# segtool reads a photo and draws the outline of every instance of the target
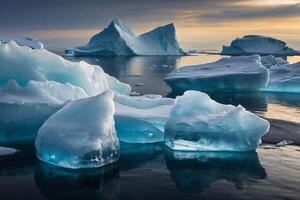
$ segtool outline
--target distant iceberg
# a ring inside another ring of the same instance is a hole
[[[228,58],[223,58],[215,62],[199,65],[182,67],[176,69],[165,77],[165,82],[175,91],[197,90],[204,91],[257,91],[261,88],[266,87],[268,83],[269,77],[268,71],[266,67],[261,64],[260,56],[256,55],[250,56],[240,56]]]
[[[123,56],[148,55],[187,55],[180,47],[176,38],[176,33],[174,24],[170,24],[163,26],[157,28],[151,31],[138,36],[135,35],[130,28],[118,19],[114,19],[107,28],[92,37],[87,45],[80,47],[70,48],[65,50],[66,55],[71,56],[114,56],[118,55]]]
[[[246,36],[233,40],[229,46],[223,46],[223,48],[221,54],[224,55],[247,55],[258,54],[262,56],[270,55],[279,56],[289,56],[300,55],[300,52],[291,48],[288,47],[286,43],[280,40],[274,38],[257,35],[248,35]]]
[[[16,42],[19,46],[25,46],[29,47],[33,49],[43,49],[44,47],[43,43],[36,39],[30,38],[29,37],[23,38],[9,39],[11,38],[0,37],[0,44],[4,44],[8,43],[12,41]]]
[[[116,134],[114,120],[114,111],[113,92],[108,91],[99,95],[73,101],[69,103],[49,118],[39,130],[35,143],[38,158],[43,161],[62,167],[78,169],[79,168],[90,168],[102,166],[109,164],[118,160],[119,156],[119,142]]]
[[[183,96],[176,97],[175,103],[170,113],[170,117],[165,126],[165,141],[167,146],[174,150],[185,151],[248,151],[255,150],[261,142],[261,137],[267,133],[270,125],[267,121],[248,111],[240,105],[236,107],[232,105],[225,105],[218,103],[211,99],[207,94],[196,91],[186,91]]]

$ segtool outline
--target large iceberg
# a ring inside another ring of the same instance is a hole
[[[260,56],[256,55],[250,56],[242,56],[227,58],[223,58],[215,62],[200,65],[190,66],[179,68],[167,75],[165,82],[175,91],[197,90],[204,91],[257,91],[261,88],[267,86],[269,78],[269,74],[267,69],[261,63]]]
[[[65,84],[66,83],[72,84],[73,86],[82,88],[88,96],[95,95],[107,90],[112,90],[118,93],[129,93],[131,89],[129,85],[122,83],[115,78],[106,74],[100,66],[92,65],[82,61],[80,62],[71,62],[66,60],[59,56],[44,49],[40,50],[36,50],[20,46],[13,41],[7,44],[0,44],[0,69],[2,73],[0,75],[0,87],[7,83],[10,79],[14,79],[19,85],[24,86],[31,80],[38,81],[54,81]]]
[[[186,91],[183,96],[176,97],[175,103],[170,113],[170,117],[165,126],[165,135],[166,145],[172,149],[176,150],[191,151],[246,151],[255,150],[261,142],[261,137],[267,133],[269,129],[269,122],[252,113],[247,111],[241,106],[223,105],[212,100],[207,94],[196,91]]]
[[[114,100],[116,108],[115,118],[116,124],[116,128],[119,140],[124,142],[131,143],[149,143],[160,142],[164,140],[164,126],[169,117],[170,111],[174,102],[174,99],[167,98],[163,98],[158,95],[148,95],[133,97],[128,96],[124,95],[116,95]]]
[[[174,24],[169,24],[155,29],[151,31],[138,36],[136,36],[128,26],[123,23],[118,19],[114,19],[107,28],[92,37],[87,45],[80,47],[70,48],[65,50],[66,55],[71,56],[111,56],[120,55],[124,56],[145,55],[186,55],[186,53],[180,48],[176,38],[176,33]]]
[[[36,39],[31,38],[27,37],[23,38],[9,39],[11,38],[0,37],[0,44],[4,44],[8,43],[12,41],[16,42],[19,46],[25,46],[29,47],[33,49],[43,49],[44,47],[43,43]]]
[[[0,117],[0,141],[24,140],[30,140],[34,138],[38,129],[44,121],[59,109],[67,102],[77,99],[95,95],[107,90],[111,90],[117,93],[126,94],[130,93],[131,89],[129,85],[121,82],[105,73],[100,66],[93,65],[83,62],[70,62],[57,55],[50,52],[44,49],[40,50],[17,45],[14,41],[4,44],[0,44],[0,69],[2,73],[0,75],[0,110],[2,114]]]
[[[116,161],[119,156],[119,142],[116,133],[114,123],[114,113],[115,111],[113,99],[113,94],[110,90],[99,95],[73,101],[69,103],[49,118],[39,130],[35,143],[38,158],[43,161],[66,168],[87,168],[103,166]]]
[[[268,55],[281,56],[289,56],[300,55],[300,52],[288,47],[286,43],[280,40],[273,38],[264,36],[256,35],[248,35],[234,40],[233,40],[229,46],[223,46],[223,48],[221,54],[224,55],[247,55],[258,54],[262,56]]]

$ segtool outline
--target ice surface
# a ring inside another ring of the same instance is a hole
[[[170,117],[165,126],[165,135],[166,145],[175,150],[194,151],[246,151],[255,150],[257,146],[261,143],[261,137],[267,133],[269,129],[269,122],[252,113],[247,111],[240,105],[236,107],[231,105],[226,105],[220,104],[212,100],[207,94],[196,91],[186,91],[183,96],[176,97],[175,103],[170,113]]]
[[[44,47],[43,43],[36,39],[30,38],[29,37],[23,38],[9,39],[11,38],[0,37],[0,44],[5,44],[11,42],[9,41],[13,41],[15,42],[20,46],[24,46],[29,47],[33,49],[43,49]]]
[[[115,111],[113,99],[113,94],[110,90],[99,95],[73,101],[69,103],[49,118],[39,130],[35,143],[38,158],[43,161],[66,168],[89,168],[102,166],[116,161],[119,156],[119,143],[115,129],[113,116]]]
[[[131,143],[147,143],[160,142],[164,140],[164,126],[169,117],[169,113],[175,100],[168,98],[163,98],[158,95],[148,95],[132,97],[124,95],[116,95],[115,98],[116,113],[115,114],[116,128],[119,140],[124,142]]]
[[[257,91],[261,88],[266,87],[269,79],[268,69],[262,65],[260,60],[260,56],[256,55],[250,56],[242,56],[227,58],[223,58],[215,62],[200,65],[190,66],[179,68],[167,75],[165,81],[175,92],[176,90],[183,91],[189,90],[212,91]]]
[[[131,89],[129,85],[122,83],[115,78],[106,74],[100,66],[90,65],[85,62],[71,62],[66,60],[59,56],[44,49],[40,50],[35,50],[25,47],[19,46],[13,41],[6,44],[0,44],[0,69],[2,73],[0,75],[0,86],[5,85],[10,79],[14,79],[20,86],[24,86],[31,80],[44,82],[45,81],[55,81],[62,84],[68,83],[76,87],[81,87],[88,96],[95,95],[107,90],[112,90],[118,93],[129,93]]]
[[[3,156],[13,155],[14,154],[18,152],[18,150],[13,148],[4,147],[0,147],[0,157]]]
[[[231,46],[223,46],[223,50],[222,50],[221,54],[226,55],[246,55],[257,54],[262,55],[287,56],[300,55],[300,52],[288,47],[287,47],[286,43],[280,40],[274,38],[257,35],[247,35],[242,38],[238,38],[232,41],[230,45]]]
[[[300,93],[300,62],[293,64],[278,64],[278,63],[270,67],[269,72],[270,70],[270,79],[267,87],[260,89],[263,91],[277,92],[296,93]]]
[[[272,68],[277,67],[283,67],[288,64],[290,63],[286,62],[288,61],[280,57],[276,57],[271,55],[267,56],[265,56],[261,57],[261,62],[265,67],[269,69],[269,68],[274,67]]]
[[[176,38],[176,33],[174,24],[169,24],[155,29],[151,31],[138,36],[133,33],[130,28],[118,19],[114,19],[107,28],[92,37],[87,45],[80,47],[72,48],[65,50],[67,56],[91,56],[100,55],[104,56],[121,55],[131,56],[136,55],[186,55],[186,53],[180,48]]]

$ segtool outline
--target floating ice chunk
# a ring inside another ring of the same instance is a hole
[[[259,55],[253,55],[251,56],[243,56],[227,58],[220,59],[220,60],[215,62],[206,64],[191,66],[184,67],[176,69],[166,76],[165,82],[175,91],[197,90],[204,91],[256,91],[266,86],[268,82],[269,78],[268,70],[261,64]]]
[[[196,151],[246,151],[255,150],[257,146],[261,143],[261,137],[267,133],[269,129],[269,122],[252,113],[247,111],[241,106],[223,105],[212,100],[207,94],[196,91],[186,91],[183,96],[176,97],[175,103],[170,113],[170,117],[165,126],[165,135],[166,145],[175,150]]]
[[[100,66],[90,65],[85,62],[71,62],[66,60],[59,56],[44,49],[40,50],[33,50],[29,48],[19,46],[13,41],[6,44],[0,44],[0,69],[2,73],[0,75],[0,86],[2,86],[11,79],[14,79],[19,85],[24,86],[31,80],[38,81],[55,81],[59,83],[69,83],[76,87],[81,87],[88,96],[96,95],[107,90],[112,90],[118,93],[127,94],[131,91],[130,86],[117,80],[117,79],[106,74]]]
[[[68,104],[49,118],[39,130],[35,143],[38,158],[43,161],[66,168],[89,168],[102,166],[116,161],[119,156],[119,144],[114,125],[114,112],[113,93],[109,91],[96,96],[80,99],[72,102]]]
[[[292,144],[295,143],[291,140],[284,140],[280,142],[275,145],[276,147],[280,147]]]
[[[18,150],[13,148],[4,147],[0,147],[0,157],[3,156],[13,155],[14,154],[18,152]]]
[[[114,101],[115,99],[116,112],[115,114],[116,128],[118,135],[119,140],[124,142],[133,143],[147,143],[160,142],[164,140],[164,126],[169,116],[169,113],[174,102],[174,100],[169,98],[163,98],[158,95],[148,95],[133,97],[128,96],[124,95],[116,95]]]
[[[269,69],[270,73],[270,79],[267,87],[260,89],[263,91],[277,92],[296,93],[300,93],[300,62],[293,64],[278,65],[274,65]]]
[[[43,49],[44,47],[43,43],[36,39],[31,38],[27,37],[25,38],[21,38],[11,39],[3,37],[0,37],[0,44],[5,44],[10,42],[11,41],[12,41],[16,42],[19,46],[24,46],[29,47],[33,49]]]
[[[230,45],[231,46],[223,46],[223,50],[222,50],[221,54],[226,55],[247,55],[258,54],[263,56],[266,55],[283,56],[287,56],[300,55],[300,52],[288,47],[285,42],[282,41],[274,38],[257,35],[247,35],[242,38],[238,38],[232,41]]]
[[[118,19],[114,19],[107,28],[92,37],[87,45],[80,47],[70,48],[65,50],[66,55],[71,56],[91,56],[100,55],[104,56],[121,55],[131,56],[134,55],[187,55],[179,46],[176,36],[175,26],[172,23],[155,29],[149,32],[143,34],[139,36],[135,36],[135,35],[130,28]]]

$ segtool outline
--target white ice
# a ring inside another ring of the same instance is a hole
[[[29,37],[23,38],[9,39],[11,38],[0,37],[0,44],[4,44],[8,43],[12,41],[16,42],[17,44],[21,46],[25,46],[29,47],[33,49],[43,49],[44,47],[43,43],[36,39],[30,38]]]
[[[261,64],[260,56],[256,55],[250,56],[240,56],[228,58],[223,58],[215,62],[199,65],[182,67],[175,70],[166,76],[165,82],[175,91],[197,90],[204,91],[257,91],[261,88],[266,87],[269,79],[268,69]]]
[[[183,96],[176,97],[175,103],[170,113],[170,117],[165,126],[165,135],[166,145],[175,150],[194,151],[246,151],[255,150],[261,142],[261,137],[267,133],[269,129],[269,122],[246,110],[241,106],[223,105],[212,100],[207,94],[196,91],[186,91]]]
[[[282,56],[287,56],[300,55],[300,52],[288,47],[286,43],[280,40],[273,38],[264,36],[256,35],[249,35],[233,40],[229,46],[223,46],[223,50],[222,50],[221,54],[226,55],[247,55],[258,54],[263,56],[267,55]]]
[[[115,111],[113,99],[113,92],[108,91],[99,95],[73,101],[69,103],[49,118],[39,130],[35,143],[38,158],[43,161],[62,167],[75,169],[80,168],[89,168],[102,166],[117,161],[119,154],[119,142],[116,134],[114,122],[114,113]]]
[[[107,56],[116,55],[181,55],[187,55],[179,46],[176,36],[176,32],[174,24],[170,24],[160,27],[148,32],[138,36],[135,35],[130,28],[118,19],[114,19],[109,25],[109,26],[99,33],[98,33],[92,37],[87,45],[80,47],[71,48],[66,50],[66,55],[71,56],[86,56],[103,55]]]

